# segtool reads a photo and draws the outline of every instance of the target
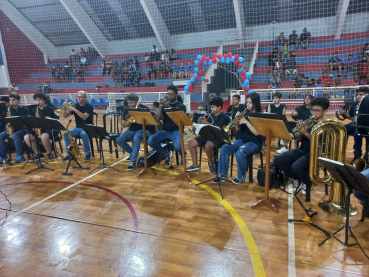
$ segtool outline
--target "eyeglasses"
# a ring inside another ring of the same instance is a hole
[[[77,96],[78,99],[82,99],[86,97],[84,96]]]
[[[324,110],[316,109],[310,109],[310,112],[313,113],[318,113],[323,111]]]
[[[168,93],[168,96],[174,96],[176,94],[174,93]]]

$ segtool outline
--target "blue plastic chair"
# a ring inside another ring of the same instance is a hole
[[[90,105],[91,105],[95,106],[96,102],[95,103],[95,99],[91,98],[93,99],[91,99],[88,101]]]
[[[103,104],[102,106],[109,106],[109,101],[110,100],[106,99]]]
[[[58,106],[62,106],[65,101],[64,99],[59,99],[57,106],[58,104]]]
[[[52,99],[51,101],[52,105],[57,106],[58,104],[58,103],[57,99]]]
[[[96,100],[96,106],[102,106],[103,104],[103,100],[104,99],[100,98]]]

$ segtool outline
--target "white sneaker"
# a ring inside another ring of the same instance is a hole
[[[294,185],[295,183],[294,190],[294,191],[298,191],[296,190],[300,189],[301,185],[301,182],[297,180],[294,180]]]
[[[305,183],[302,187],[302,194],[305,195],[306,195],[306,187]]]
[[[280,150],[276,151],[276,153],[280,154],[290,151],[286,148],[284,147],[283,146]]]

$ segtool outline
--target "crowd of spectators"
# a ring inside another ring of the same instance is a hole
[[[284,36],[284,32],[281,32],[280,35],[275,38],[273,42],[273,45],[278,46],[284,46],[286,42],[289,47],[290,47],[295,44],[295,50],[297,50],[300,44],[302,49],[306,49],[309,43],[311,36],[310,32],[308,32],[306,27],[305,27],[300,35],[300,37],[297,35],[295,30],[292,31],[292,34],[290,34],[288,39],[287,40]]]
[[[77,80],[80,82],[85,82],[84,75],[85,77],[85,71],[86,65],[81,64],[79,65],[73,65],[71,61],[66,61],[65,65],[61,67],[59,63],[57,66],[52,68],[51,74],[54,79],[55,83],[76,82]]]
[[[169,50],[159,52],[155,44],[153,47],[151,53],[146,53],[145,56],[145,62],[148,63],[151,61],[170,61],[177,60],[177,55],[175,50],[173,49],[172,48],[170,53]]]

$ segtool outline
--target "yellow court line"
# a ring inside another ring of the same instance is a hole
[[[200,184],[199,186],[207,191],[215,197],[227,210],[231,215],[237,224],[239,228],[242,233],[249,251],[250,256],[253,266],[255,277],[264,277],[266,276],[262,261],[256,244],[250,231],[244,221],[236,211],[226,200],[222,199],[220,195],[211,188],[204,184]],[[170,172],[165,169],[155,167],[151,167],[154,169],[167,172],[174,175],[179,175],[179,173],[174,172]],[[193,183],[198,184],[201,183],[194,179],[191,179]]]

